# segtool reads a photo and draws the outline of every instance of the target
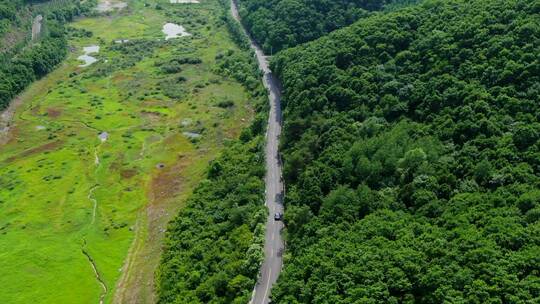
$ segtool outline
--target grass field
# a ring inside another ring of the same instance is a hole
[[[215,0],[204,0],[199,4],[169,4],[165,1],[144,1],[132,0],[127,8],[103,16],[81,19],[70,25],[80,34],[82,29],[92,32],[92,36],[74,34],[70,40],[71,52],[64,64],[45,78],[35,83],[21,96],[22,104],[17,111],[8,143],[0,147],[0,297],[3,303],[98,303],[102,296],[105,303],[130,301],[137,298],[146,303],[152,299],[153,270],[159,257],[159,244],[167,222],[181,206],[181,202],[203,176],[206,166],[228,139],[236,137],[252,116],[246,91],[240,84],[213,73],[216,54],[229,49],[237,49],[218,19],[222,9]],[[173,22],[184,26],[191,36],[164,41],[161,29],[166,22]],[[82,69],[77,57],[82,55],[82,47],[99,44],[98,62]],[[171,58],[198,58],[203,62],[180,64],[180,70],[164,71]],[[129,39],[127,44],[114,43],[119,39]],[[104,141],[98,136],[103,132],[108,133]]]

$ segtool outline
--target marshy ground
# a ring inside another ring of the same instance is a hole
[[[132,1],[101,16],[81,19],[70,25],[70,56],[58,69],[34,84],[20,96],[8,131],[0,148],[0,286],[0,297],[4,303],[98,303],[102,297],[104,302],[148,302],[152,300],[153,270],[158,261],[160,242],[168,221],[181,208],[183,200],[203,177],[206,166],[228,139],[236,137],[252,116],[246,91],[240,84],[215,73],[216,54],[236,49],[219,17],[223,9],[215,0],[205,0],[195,4],[172,4],[168,1]],[[190,34],[166,40],[162,29],[167,22],[180,25]],[[99,52],[90,54],[98,60],[83,68],[78,58],[86,46],[99,46]],[[227,107],[218,106],[226,101]]]

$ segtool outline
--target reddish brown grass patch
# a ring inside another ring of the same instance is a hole
[[[54,108],[48,108],[47,111],[48,116],[52,118],[56,118],[60,116],[62,112],[61,110]]]
[[[39,153],[40,153],[53,150],[60,146],[63,142],[64,141],[57,140],[59,141],[50,142],[40,146],[28,149],[14,156],[10,157],[5,161],[7,162],[11,162],[16,160],[22,158]]]
[[[133,169],[124,169],[126,170],[122,170],[120,174],[121,174],[122,178],[127,179],[128,179],[136,175],[137,174],[137,170]]]

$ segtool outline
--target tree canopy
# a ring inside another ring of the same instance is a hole
[[[273,53],[320,37],[332,31],[351,24],[360,18],[368,16],[373,11],[380,11],[388,5],[394,6],[418,2],[418,0],[342,0],[337,1],[321,0],[272,0],[268,1],[258,0],[240,0],[240,12],[244,25],[267,53]]]
[[[315,41],[280,52],[273,58],[272,68],[283,83],[284,128],[282,138],[286,195],[287,250],[284,269],[272,294],[273,303],[531,303],[540,300],[540,123],[540,4],[533,0],[433,0],[415,6],[370,16]]]

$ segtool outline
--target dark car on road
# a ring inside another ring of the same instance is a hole
[[[281,213],[275,213],[274,216],[275,221],[281,221],[283,217],[283,214]]]

